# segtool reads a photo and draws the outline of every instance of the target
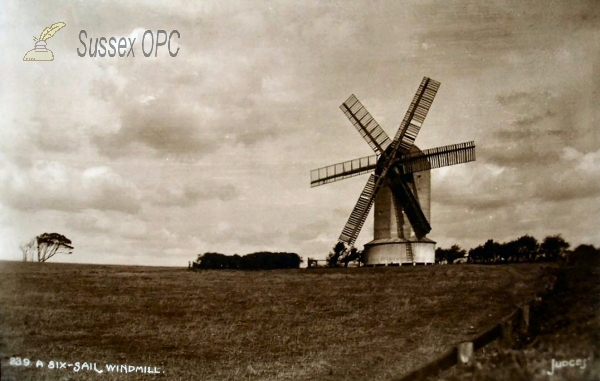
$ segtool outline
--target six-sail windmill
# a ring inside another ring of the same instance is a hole
[[[370,176],[339,238],[340,241],[353,246],[373,204],[375,204],[374,239],[365,245],[365,265],[435,263],[435,242],[425,236],[431,231],[430,220],[430,169],[463,163],[475,160],[475,147],[474,142],[455,144],[421,151],[413,144],[425,119],[440,85],[437,81],[424,77],[392,141],[385,132],[355,96],[351,95],[340,107],[344,113],[375,153],[374,155],[344,162],[311,171],[311,188],[369,172],[373,172]]]

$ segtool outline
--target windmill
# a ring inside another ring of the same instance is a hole
[[[375,153],[375,155],[360,158],[317,169],[311,171],[311,188],[366,173],[372,172],[339,238],[340,242],[353,246],[373,204],[375,204],[374,239],[365,245],[365,265],[375,265],[426,264],[435,262],[435,242],[426,237],[431,230],[430,222],[430,169],[459,164],[475,160],[475,146],[473,141],[420,151],[414,143],[440,85],[437,81],[424,77],[392,141],[385,132],[356,97],[352,94],[340,107],[344,113]]]

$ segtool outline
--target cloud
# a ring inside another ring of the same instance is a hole
[[[597,168],[600,168],[600,151],[591,152],[584,154],[571,147],[567,147],[563,149],[561,157],[561,162],[551,168],[546,170],[540,178],[540,182],[531,196],[537,197],[545,201],[561,202],[569,200],[579,200],[585,203],[587,199],[598,197],[600,194],[600,173]]]
[[[87,210],[70,214],[67,218],[67,226],[71,229],[89,236],[105,236],[120,237],[132,239],[143,239],[148,234],[148,227],[147,223],[138,217],[131,215],[108,210],[99,210]]]
[[[547,110],[545,113],[541,114],[527,116],[519,118],[512,122],[513,125],[517,127],[524,127],[537,124],[543,120],[547,118],[555,116],[556,114],[550,110]]]
[[[91,141],[103,156],[111,158],[140,155],[160,157],[180,156],[201,157],[218,152],[224,145],[248,147],[281,137],[289,126],[289,120],[281,124],[272,108],[286,107],[280,96],[272,95],[285,93],[289,85],[272,73],[266,78],[261,61],[250,63],[244,56],[223,57],[228,61],[226,65],[208,55],[199,59],[199,64],[194,66],[186,61],[180,62],[176,70],[172,70],[172,61],[157,63],[153,74],[155,78],[150,84],[143,86],[137,85],[149,80],[135,68],[140,64],[134,63],[129,67],[121,65],[108,65],[104,72],[118,72],[105,77],[93,79],[89,95],[106,102],[115,117],[112,126],[94,129]],[[128,78],[123,85],[121,78]]]
[[[12,167],[5,168],[1,173],[2,181],[0,188],[0,194],[7,205],[15,209],[24,211],[47,210],[54,210],[76,212],[87,209],[112,210],[132,214],[140,210],[140,197],[138,189],[132,184],[126,181],[109,167],[93,167],[80,171],[74,170],[59,162],[37,160],[30,169],[23,170]]]
[[[600,160],[600,151],[582,153],[571,147],[566,147],[555,156],[543,158],[532,152],[529,157],[520,156],[512,158],[514,166],[499,166],[497,158],[485,162],[494,164],[475,164],[452,168],[453,174],[437,180],[438,191],[435,201],[449,205],[455,205],[474,210],[491,210],[525,202],[559,202],[578,199],[582,201],[600,194],[600,174],[597,170]],[[465,196],[460,187],[468,186],[469,192]],[[538,165],[532,165],[536,160]],[[505,158],[510,158],[508,153]],[[520,164],[518,158],[522,158]]]
[[[196,205],[199,201],[216,199],[227,202],[235,199],[239,196],[239,192],[235,186],[231,184],[218,185],[211,181],[207,183],[187,184],[183,185],[179,184],[175,185],[171,184],[159,188],[152,192],[151,198],[154,205],[166,207],[190,207]]]
[[[518,168],[526,171],[527,167],[546,166],[550,163],[558,163],[563,149],[569,146],[579,149],[589,145],[589,135],[593,127],[593,122],[581,120],[579,114],[586,112],[586,106],[576,100],[581,96],[581,91],[567,86],[561,93],[554,93],[548,90],[540,89],[535,89],[528,91],[513,91],[499,94],[494,97],[507,117],[508,123],[499,122],[500,126],[492,133],[491,138],[478,148],[478,158],[497,165]]]
[[[78,148],[77,138],[79,137],[75,127],[69,125],[71,122],[67,119],[59,119],[43,117],[33,117],[28,121],[33,127],[30,135],[34,145],[42,151],[47,152],[75,152]]]
[[[205,243],[211,247],[218,247],[225,251],[238,251],[258,250],[267,249],[275,246],[285,235],[283,226],[267,226],[263,224],[251,224],[234,222],[230,223],[225,222],[221,222],[203,232],[200,235]]]
[[[557,150],[560,148],[560,142],[555,142],[551,144],[535,143],[527,143],[527,139],[523,139],[520,143],[490,145],[477,148],[478,157],[483,161],[497,165],[515,168],[522,168],[523,166],[534,167],[546,165],[557,161],[560,154]]]
[[[290,238],[291,238],[295,241],[301,242],[304,241],[308,241],[316,239],[321,235],[324,230],[328,229],[331,225],[330,221],[320,219],[313,222],[305,224],[301,224],[295,227],[289,234]]]
[[[184,109],[178,106],[177,102],[171,99],[155,99],[144,102],[134,102],[124,105],[120,113],[120,119],[121,127],[117,132],[94,136],[93,141],[98,147],[101,153],[112,157],[130,154],[135,148],[135,143],[148,147],[161,157],[170,153],[189,154],[204,154],[213,152],[219,147],[215,143],[216,137],[202,134],[202,129],[198,127],[201,117],[194,110]]]
[[[569,134],[568,130],[552,129],[541,130],[539,129],[519,129],[507,128],[505,129],[500,129],[494,134],[502,141],[506,141],[511,142],[527,140],[538,139],[545,136],[555,137],[560,138],[566,138]],[[539,117],[538,121],[540,120],[544,117]],[[531,117],[534,118],[538,118],[538,117]]]
[[[532,104],[546,103],[555,96],[550,91],[513,91],[508,93],[500,94],[496,95],[495,99],[500,105],[505,106],[519,105],[521,106],[534,103]]]

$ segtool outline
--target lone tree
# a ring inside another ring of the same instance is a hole
[[[23,261],[32,261],[45,262],[50,258],[57,254],[72,254],[74,248],[71,241],[64,236],[58,233],[44,233],[34,238],[27,243],[22,244],[20,247],[23,254]]]

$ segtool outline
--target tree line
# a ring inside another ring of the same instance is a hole
[[[455,244],[448,248],[435,248],[435,263],[440,264],[465,263],[484,264],[520,263],[525,262],[555,261],[566,256],[570,244],[559,235],[546,236],[542,242],[531,236],[525,235],[513,240],[502,243],[489,239],[483,244],[469,250],[468,251]],[[317,263],[324,262],[323,266],[330,267],[337,267],[360,266],[364,265],[364,250],[359,250],[354,247],[348,247],[342,242],[338,242],[331,250],[324,261],[319,261],[308,257],[308,267],[322,267]]]
[[[514,240],[502,243],[496,242],[492,239],[488,239],[485,243],[469,250],[468,253],[458,245],[453,245],[449,248],[437,248],[435,252],[435,261],[440,264],[447,263],[464,263],[487,264],[517,263],[546,261],[551,262],[565,257],[570,244],[563,239],[560,234],[545,237],[542,243],[532,236],[526,235],[522,236]]]
[[[197,259],[193,262],[191,262],[189,267],[195,269],[226,269],[249,270],[259,270],[288,269],[299,268],[303,260],[297,253],[277,252],[268,252],[257,252],[241,256],[236,254],[232,256],[213,252],[209,252],[202,254],[198,254]]]

